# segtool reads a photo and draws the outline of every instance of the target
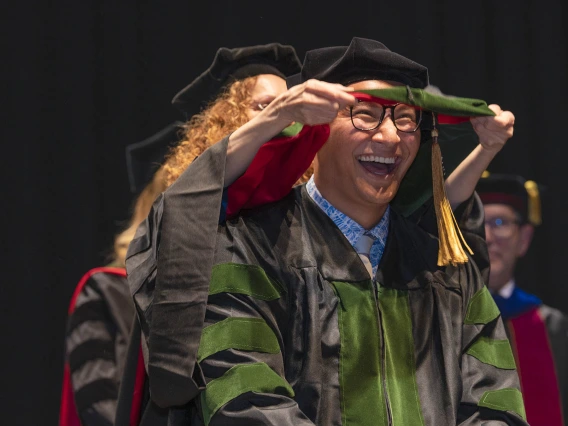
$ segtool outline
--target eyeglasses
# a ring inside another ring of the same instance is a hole
[[[495,217],[497,218],[485,219],[485,225],[486,229],[489,228],[492,234],[496,238],[500,238],[504,239],[509,238],[513,235],[515,230],[521,222],[517,220],[512,220],[507,218]]]
[[[390,116],[397,130],[407,133],[413,133],[418,129],[422,119],[422,111],[413,107],[401,103],[393,105],[383,105],[375,102],[360,101],[355,105],[350,107],[350,113],[351,121],[354,127],[359,130],[368,131],[373,130],[379,127],[383,121],[387,110],[391,111]]]

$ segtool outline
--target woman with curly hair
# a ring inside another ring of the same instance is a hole
[[[203,87],[213,84],[219,85],[221,91],[217,97],[199,104],[206,107],[190,118],[183,126],[181,141],[169,153],[164,164],[165,176],[167,186],[171,185],[192,162],[198,156],[206,149],[243,125],[256,116],[278,96],[287,90],[285,76],[298,72],[300,63],[293,48],[274,43],[268,45],[234,49],[220,48],[211,67],[174,97],[173,104],[186,114],[200,106],[195,100],[200,98],[195,94],[204,91]],[[255,60],[264,62],[250,63]]]
[[[128,247],[136,232],[137,227],[147,216],[156,197],[170,185],[197,156],[210,146],[248,121],[264,108],[286,88],[285,77],[300,70],[300,62],[292,46],[270,44],[231,49],[223,48],[218,50],[211,67],[175,96],[172,102],[189,120],[173,133],[164,134],[163,144],[181,141],[168,152],[164,165],[159,168],[135,200],[131,217],[125,229],[116,236],[111,262],[105,266],[91,269],[82,277],[71,299],[66,336],[66,363],[59,426],[107,426],[119,424],[120,416],[117,412],[118,397],[127,361],[127,350],[135,320],[135,312],[126,277],[125,263]],[[164,132],[160,132],[152,138],[156,139]]]

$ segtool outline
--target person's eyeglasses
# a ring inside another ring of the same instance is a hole
[[[510,238],[520,223],[518,220],[513,220],[506,218],[497,217],[497,218],[486,219],[485,222],[486,230],[488,227],[493,236],[497,238]]]
[[[378,128],[384,120],[387,110],[391,111],[390,117],[393,122],[396,129],[402,132],[411,133],[415,132],[419,127],[422,117],[422,111],[413,107],[404,104],[384,105],[375,102],[360,101],[355,105],[350,107],[350,113],[351,121],[354,127],[359,130],[368,131]]]

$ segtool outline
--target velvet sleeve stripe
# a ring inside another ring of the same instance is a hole
[[[273,331],[262,318],[253,318],[229,317],[224,320],[209,326],[204,329],[202,335],[198,355],[198,361],[201,361],[209,356],[226,349],[235,349],[247,351],[252,351],[275,354],[280,352],[280,347],[276,336]]]
[[[484,286],[474,294],[468,304],[464,324],[468,325],[481,324],[486,324],[497,318],[500,314],[499,310],[486,286]]]
[[[72,374],[87,362],[94,360],[106,360],[115,361],[115,351],[114,342],[110,341],[90,340],[76,347],[73,351],[69,353],[69,365]]]
[[[481,336],[472,344],[465,353],[476,358],[481,362],[501,369],[514,370],[516,369],[516,365],[513,353],[509,342],[507,339],[501,340],[492,339],[487,337]]]
[[[255,265],[228,263],[215,265],[212,269],[209,294],[212,295],[224,292],[244,294],[255,298],[268,301],[279,299],[284,291],[283,286],[272,278],[268,277],[263,269]]]
[[[294,397],[294,392],[290,385],[266,364],[261,362],[259,363],[237,365],[228,370],[224,375],[208,383],[205,391],[201,393],[201,399],[204,422],[207,426],[215,414],[221,407],[240,395],[250,392],[278,394],[291,397]]]
[[[72,332],[67,334],[66,339],[66,345],[67,353],[69,353],[79,346],[90,340],[100,340],[98,341],[112,340],[113,337],[106,324],[101,321],[88,321],[90,322],[85,322],[77,326]]]
[[[496,410],[514,412],[526,421],[526,415],[524,407],[522,394],[519,390],[512,388],[503,389],[494,391],[486,391],[483,395],[478,405],[482,407],[490,408]]]
[[[96,300],[94,301],[90,301],[78,306],[69,318],[67,329],[67,333],[71,333],[75,328],[84,323],[90,321],[101,321],[106,323],[110,320],[106,314],[108,309],[104,301],[100,300]]]
[[[108,400],[116,400],[118,396],[118,387],[115,380],[107,379],[99,379],[84,386],[75,392],[75,399],[78,410],[80,412],[88,408],[97,402]]]

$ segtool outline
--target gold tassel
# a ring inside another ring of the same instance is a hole
[[[445,266],[449,264],[455,265],[455,264],[468,262],[468,258],[464,250],[464,246],[470,254],[474,254],[467,244],[460,230],[454,215],[450,204],[446,196],[441,150],[438,141],[438,131],[436,127],[434,117],[434,128],[432,131],[432,163],[433,197],[436,214],[439,239],[438,266]]]
[[[528,221],[533,225],[537,226],[542,223],[541,208],[541,204],[539,191],[538,186],[535,182],[531,180],[527,180],[524,185],[526,190],[528,194]]]

